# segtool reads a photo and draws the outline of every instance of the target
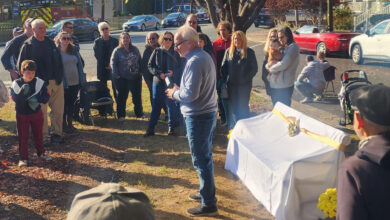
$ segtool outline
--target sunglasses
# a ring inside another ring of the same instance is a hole
[[[173,39],[171,38],[162,38],[166,41],[173,41]]]
[[[110,29],[107,27],[103,28],[100,30],[104,31]]]
[[[62,37],[61,39],[65,41],[66,40],[70,41],[72,39],[69,37]]]
[[[184,40],[179,43],[177,44],[174,44],[174,47],[177,48],[182,44],[188,40]]]
[[[73,29],[73,26],[69,26],[65,28],[72,29]]]

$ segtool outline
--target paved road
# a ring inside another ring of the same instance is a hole
[[[337,68],[337,72],[336,81],[334,82],[335,90],[338,92],[340,88],[340,82],[338,79],[341,72],[352,69],[360,69],[366,71],[367,74],[370,81],[374,83],[379,83],[381,82],[387,85],[390,85],[390,63],[372,62],[368,62],[364,65],[354,65],[351,60],[347,58],[333,56],[326,59]],[[256,33],[268,31],[266,29],[252,27],[246,32],[256,36],[249,41],[248,45],[254,49],[256,54],[259,67],[259,71],[254,80],[254,88],[265,88],[261,79],[261,67],[264,55],[263,50],[264,39],[265,35],[256,35]],[[93,41],[83,42],[80,44],[81,50],[81,54],[86,62],[85,71],[87,74],[88,80],[96,79],[96,60],[93,55]],[[312,103],[311,106],[321,109],[336,115],[340,114],[340,110],[337,98],[331,98],[319,103]],[[144,45],[146,32],[131,32],[132,42],[135,46],[137,46],[142,54],[144,50]],[[215,30],[211,24],[201,24],[202,31],[208,35],[213,42],[217,37]],[[300,58],[300,64],[297,71],[297,75],[301,71],[305,64],[305,57],[310,53],[301,53]],[[7,82],[9,79],[9,73],[0,66],[0,79]],[[175,33],[176,28],[166,28],[157,32],[161,33],[166,30]],[[303,98],[299,94],[295,92],[293,98],[298,101]],[[4,47],[0,47],[0,54],[3,54]],[[117,33],[112,35],[118,38],[120,33]]]

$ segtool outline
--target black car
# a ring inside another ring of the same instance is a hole
[[[259,27],[261,25],[269,26],[270,27],[274,27],[275,25],[272,14],[270,12],[268,9],[262,9],[257,17],[254,22],[255,26],[255,27]]]
[[[100,34],[98,30],[98,24],[95,22],[87,18],[74,18],[70,19],[65,19],[58,22],[54,24],[51,28],[47,29],[47,31],[46,35],[51,38],[54,39],[61,30],[61,24],[64,22],[69,21],[73,23],[73,28],[74,26],[73,33],[74,35],[81,40],[81,39],[94,40],[100,36]]]
[[[186,13],[182,13],[178,12],[176,13],[172,13],[166,16],[162,21],[162,26],[165,27],[169,27],[174,26],[178,27],[184,24],[186,20],[187,15]]]

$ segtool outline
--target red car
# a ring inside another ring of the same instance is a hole
[[[354,33],[332,32],[327,32],[323,26],[318,27],[313,25],[305,25],[294,32],[293,34],[295,42],[298,44],[301,50],[317,52],[323,49],[327,54],[332,53],[337,53],[348,54],[349,44],[350,40],[355,36],[359,35],[359,33]]]

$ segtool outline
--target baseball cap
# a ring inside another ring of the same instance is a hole
[[[352,110],[359,110],[362,117],[376,124],[384,126],[390,126],[390,88],[382,84],[378,84],[376,85],[372,85],[360,87],[352,91],[350,95],[351,105]]]
[[[13,29],[12,33],[15,34],[23,33],[25,31],[20,27],[17,27],[13,28]]]
[[[37,18],[27,18],[24,23],[24,26],[31,25],[31,23]]]
[[[149,200],[145,193],[139,190],[132,188],[124,187],[116,183],[104,183],[94,188],[78,193],[73,200],[70,210],[67,216],[67,220],[137,220],[141,219],[144,220],[155,220],[154,213]]]

